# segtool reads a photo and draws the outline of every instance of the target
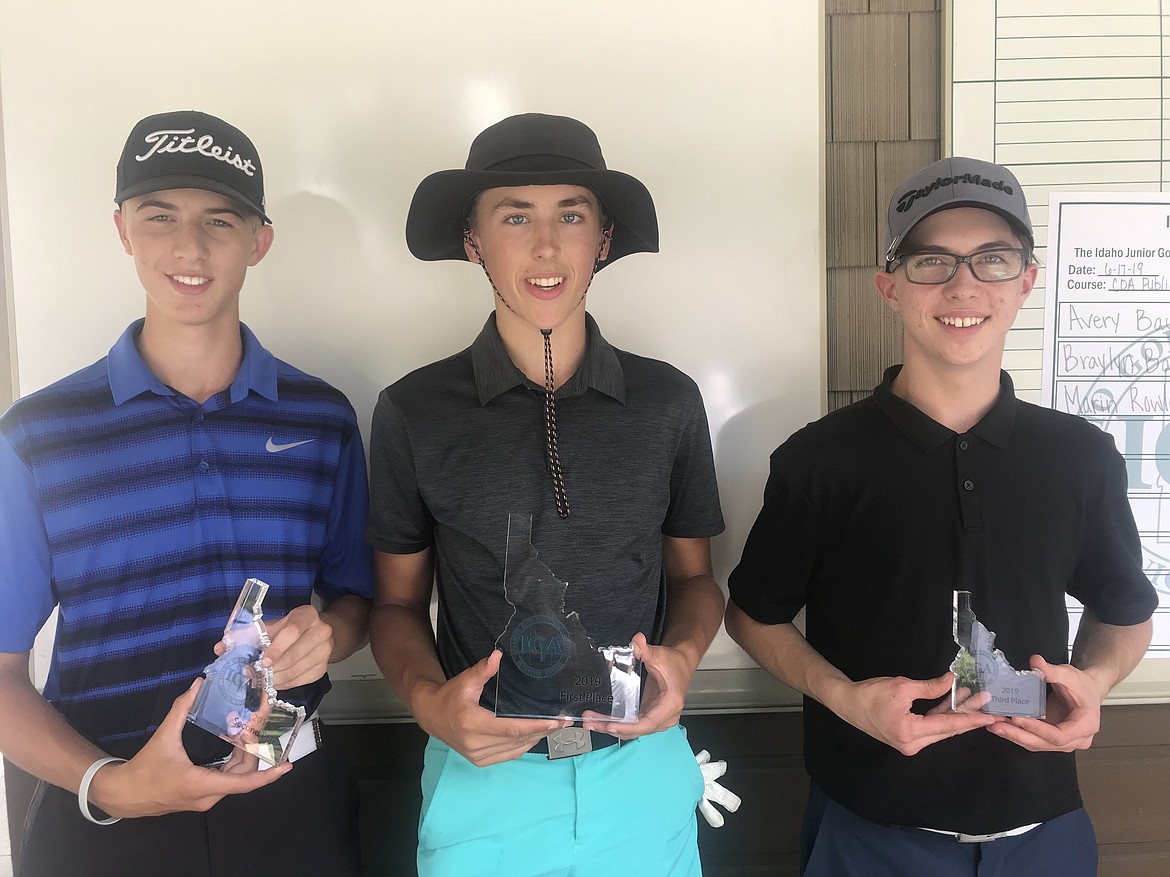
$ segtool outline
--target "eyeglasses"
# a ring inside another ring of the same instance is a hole
[[[891,264],[890,271],[894,271],[898,266],[904,267],[906,278],[910,283],[932,285],[946,283],[954,276],[960,264],[967,263],[974,277],[980,281],[992,283],[1011,281],[1020,277],[1028,263],[1028,251],[1021,248],[993,248],[962,256],[945,252],[929,252],[911,253],[897,257]]]

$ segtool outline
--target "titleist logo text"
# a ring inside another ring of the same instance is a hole
[[[145,142],[152,145],[145,154],[134,156],[138,162],[146,161],[155,154],[178,153],[197,153],[223,162],[242,171],[249,177],[253,176],[256,167],[252,160],[233,152],[232,147],[223,147],[215,144],[213,136],[208,133],[194,138],[195,128],[183,130],[162,130],[149,133],[144,138]]]
[[[961,183],[980,185],[1005,192],[1009,196],[1014,194],[1014,189],[1002,180],[994,181],[988,178],[984,178],[979,174],[966,173],[961,175],[942,177],[938,177],[927,186],[905,192],[899,198],[896,212],[903,213],[908,211],[917,199],[926,197],[941,187],[946,187]]]

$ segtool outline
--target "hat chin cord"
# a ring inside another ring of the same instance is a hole
[[[482,256],[470,234],[470,230],[464,230],[464,239],[471,247],[497,298],[508,310],[540,332],[543,338],[545,370],[544,416],[546,431],[546,466],[552,482],[556,507],[559,517],[565,519],[571,516],[564,479],[559,457],[556,420],[555,387],[551,337],[554,327],[544,328],[535,325],[516,312],[498,290]],[[612,237],[612,227],[607,227],[603,232],[603,239],[588,282],[571,314],[582,304],[601,263],[602,253]]]

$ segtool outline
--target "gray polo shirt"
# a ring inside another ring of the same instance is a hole
[[[587,349],[579,370],[555,393],[559,453],[572,515],[559,518],[545,461],[544,391],[515,368],[503,346],[492,314],[471,348],[407,375],[382,392],[374,411],[371,444],[371,511],[367,537],[374,549],[389,553],[413,553],[434,546],[439,604],[437,639],[440,662],[450,678],[489,654],[512,614],[502,589],[509,513],[532,515],[532,541],[543,562],[568,584],[565,611],[576,611],[595,643],[626,644],[640,630],[656,644],[661,637],[665,597],[661,537],[711,537],[723,531],[708,426],[700,392],[689,377],[667,364],[611,348],[587,314]]]

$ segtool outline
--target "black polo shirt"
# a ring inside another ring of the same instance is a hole
[[[737,606],[761,623],[788,623],[806,606],[807,639],[821,655],[855,681],[887,675],[927,680],[945,673],[956,654],[952,625],[953,590],[970,590],[978,619],[998,634],[996,644],[1016,668],[1026,668],[1032,653],[1058,664],[1068,662],[1066,592],[1092,608],[1105,623],[1130,626],[1151,616],[1158,598],[1142,571],[1140,544],[1127,499],[1124,463],[1110,436],[1080,418],[1018,401],[1006,372],[996,404],[974,428],[959,436],[891,392],[896,365],[873,396],[804,427],[774,452],[761,512],[728,584]],[[1073,754],[1029,752],[981,730],[938,743],[909,758],[847,724],[811,698],[805,698],[805,758],[810,774],[834,800],[872,821],[985,834],[1051,818],[1081,806]]]
[[[492,315],[471,348],[409,374],[382,392],[374,411],[371,444],[371,513],[367,536],[374,549],[390,553],[413,553],[434,545],[439,606],[437,640],[439,659],[449,679],[489,654],[513,612],[502,590],[509,513],[532,515],[532,539],[542,562],[567,584],[566,611],[575,611],[597,645],[625,644],[639,631],[660,642],[665,599],[661,537],[711,537],[723,531],[707,420],[699,390],[690,378],[669,365],[611,348],[588,315],[586,356],[575,374],[555,392],[559,454],[572,515],[559,518],[545,461],[544,389],[525,378],[507,356]]]

